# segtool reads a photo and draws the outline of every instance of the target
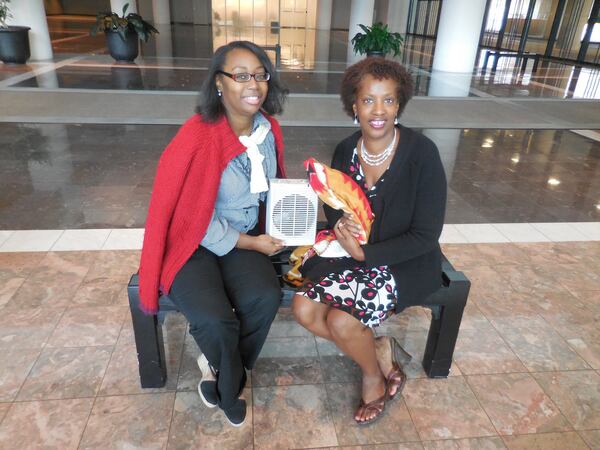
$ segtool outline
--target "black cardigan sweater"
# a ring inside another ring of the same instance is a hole
[[[385,179],[373,201],[372,208],[375,216],[368,244],[363,245],[365,257],[364,267],[388,265],[395,279],[399,295],[396,312],[408,306],[421,304],[427,297],[441,287],[441,252],[438,240],[444,223],[447,189],[446,178],[437,147],[430,139],[407,127],[399,126],[400,140]],[[353,151],[361,135],[359,131],[338,143],[330,166],[349,174]],[[328,226],[332,228],[343,213],[324,205]],[[346,258],[346,265],[358,263],[352,259]],[[320,275],[327,271],[326,267],[321,267]],[[324,261],[318,266],[328,266]],[[308,275],[315,280],[311,270]]]

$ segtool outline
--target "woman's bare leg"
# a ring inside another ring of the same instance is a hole
[[[362,371],[362,398],[365,403],[372,402],[385,394],[385,378],[378,364],[374,335],[371,329],[365,326],[358,320],[344,311],[330,309],[327,315],[327,325],[335,343],[343,352],[359,365]],[[354,417],[358,421],[369,420],[377,414],[373,412],[363,413]]]
[[[314,334],[320,337],[333,341],[331,334],[327,325],[326,318],[330,307],[322,303],[317,302],[296,293],[292,300],[292,311],[296,319],[301,325]]]

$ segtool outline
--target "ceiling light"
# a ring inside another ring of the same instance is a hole
[[[547,183],[552,186],[559,185],[561,183],[560,180],[559,180],[555,178],[549,178]]]
[[[493,144],[491,143],[484,143],[480,146],[483,148],[489,148],[493,147]]]
[[[519,163],[520,161],[520,156],[517,154],[515,154],[511,159],[512,162],[515,163]]]

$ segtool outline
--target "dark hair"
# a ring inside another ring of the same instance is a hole
[[[411,75],[403,66],[396,62],[379,57],[368,57],[347,68],[342,81],[341,90],[341,98],[345,112],[352,118],[354,115],[353,105],[356,100],[356,96],[360,83],[366,75],[372,75],[376,80],[391,79],[397,83],[396,94],[399,102],[398,117],[401,115],[406,105],[413,95],[414,85]]]
[[[203,83],[200,90],[199,101],[196,112],[201,114],[203,119],[208,122],[213,122],[217,120],[226,112],[220,98],[217,94],[217,87],[215,81],[219,71],[223,69],[226,57],[229,52],[234,49],[244,49],[253,53],[259,60],[265,69],[271,76],[268,82],[268,94],[261,108],[271,115],[281,113],[288,91],[280,82],[278,75],[272,63],[264,50],[252,42],[246,41],[233,41],[218,48],[213,55],[207,77]]]

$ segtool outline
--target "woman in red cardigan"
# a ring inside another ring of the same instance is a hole
[[[197,361],[204,375],[197,389],[207,407],[220,406],[233,426],[242,426],[246,415],[246,402],[239,398],[246,381],[246,369],[252,369],[265,340],[280,303],[281,292],[269,255],[281,249],[284,242],[257,231],[259,203],[265,200],[268,178],[284,177],[282,134],[279,124],[271,115],[281,112],[287,91],[281,86],[271,62],[263,50],[251,42],[236,41],[219,48],[215,53],[201,90],[198,112],[183,125],[160,158],[149,207],[139,271],[141,306],[148,313],[157,313],[159,292],[168,295],[189,322],[190,332],[203,353]]]

